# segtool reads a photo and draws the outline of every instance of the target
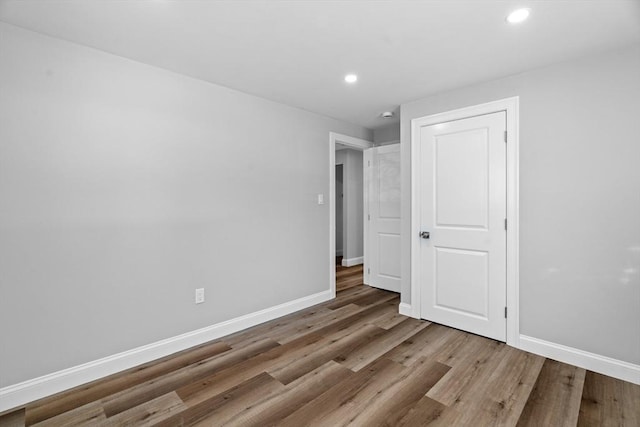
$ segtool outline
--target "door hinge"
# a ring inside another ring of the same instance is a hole
[[[371,161],[368,161],[368,167],[371,167]]]
[[[506,231],[507,229],[507,219],[505,218],[504,223],[504,227]]]
[[[507,307],[505,307],[504,310],[504,317],[507,318]]]
[[[368,214],[368,219],[370,222],[371,216],[370,218],[370,214]]]
[[[506,144],[507,140],[507,132],[505,129],[504,134],[504,141]]]
[[[367,273],[369,276],[370,272],[370,268],[367,268]]]

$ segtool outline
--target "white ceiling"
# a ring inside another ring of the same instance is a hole
[[[580,56],[640,42],[640,0],[532,0],[510,1],[462,0],[390,1],[297,1],[93,0],[53,0],[31,1],[1,0],[0,20],[12,24],[270,99],[371,128],[387,125],[391,122],[377,116],[383,111],[397,111],[399,104],[442,91],[511,74]],[[531,19],[519,26],[505,24],[505,17],[509,11],[522,6],[531,8]],[[352,87],[344,83],[343,76],[349,72],[357,73],[360,81]]]

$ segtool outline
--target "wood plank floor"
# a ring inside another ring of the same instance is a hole
[[[491,340],[440,325],[408,318],[397,313],[399,295],[362,285],[362,266],[337,268],[337,299],[313,307],[168,357],[33,403],[0,417],[0,426],[142,425],[179,426],[425,426],[640,426],[640,386],[635,385],[521,351]]]
[[[342,267],[341,262],[343,257],[339,255],[336,259],[336,290],[341,291],[349,288],[355,286],[362,285],[363,279],[363,265],[358,265],[350,267]]]

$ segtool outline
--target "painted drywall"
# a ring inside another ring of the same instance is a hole
[[[340,244],[336,239],[336,248],[340,247],[344,257],[346,257],[346,253],[349,243],[346,238],[349,225],[348,223],[347,212],[348,208],[347,197],[348,186],[345,181],[348,177],[346,171],[348,167],[347,162],[347,149],[340,149],[335,151],[335,161],[336,167],[340,166],[342,169],[342,195],[341,218],[338,220],[338,213],[336,210],[336,224],[341,220],[341,240]]]
[[[344,211],[343,206],[343,164],[335,165],[335,181],[336,185],[335,198],[336,203],[335,205],[336,215],[335,213],[336,223],[336,256],[343,256],[343,224],[344,220],[343,215]]]
[[[520,96],[520,334],[640,365],[640,124],[640,45],[626,49],[555,65],[506,78],[437,95],[401,106],[403,254],[402,277],[402,302],[410,304],[410,210],[411,204],[410,119],[514,96]]]
[[[335,157],[336,161],[336,165],[342,165],[343,170],[343,257],[346,259],[362,258],[364,251],[363,242],[363,154],[361,151],[350,149],[342,149],[336,151]]]
[[[400,123],[395,123],[379,128],[374,129],[373,134],[374,142],[375,146],[386,145],[400,142]]]
[[[329,204],[317,205],[317,194],[329,195],[329,131],[370,139],[371,131],[355,126],[5,24],[0,24],[0,349],[0,388],[329,289]],[[206,303],[194,305],[194,288],[205,287]]]
[[[363,152],[349,149],[347,150],[348,162],[347,177],[346,179],[348,196],[347,221],[349,228],[345,230],[349,244],[345,253],[345,258],[351,260],[362,257],[364,252],[363,241]]]

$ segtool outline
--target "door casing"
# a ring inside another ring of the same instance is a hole
[[[419,129],[424,126],[428,126],[502,111],[506,112],[507,144],[507,193],[507,257],[506,262],[507,324],[506,339],[509,346],[519,347],[519,298],[518,294],[519,284],[518,262],[519,222],[518,206],[519,168],[519,129],[518,124],[519,96],[413,119],[411,121],[411,233],[410,237],[411,247],[411,277],[410,281],[411,297],[410,309],[406,310],[414,318],[421,318],[420,306],[421,296],[421,290],[419,284],[420,217],[419,206],[417,202],[419,193],[418,189],[421,166],[420,159]]]

